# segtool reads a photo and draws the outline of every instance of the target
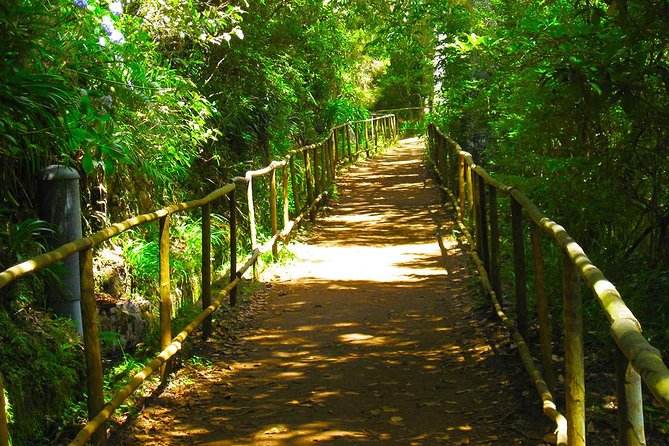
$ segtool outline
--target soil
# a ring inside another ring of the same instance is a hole
[[[450,210],[441,207],[439,195],[423,163],[423,145],[418,139],[409,139],[389,151],[349,169],[338,178],[338,193],[316,225],[289,247],[293,259],[266,271],[263,282],[242,311],[244,319],[234,327],[219,320],[213,338],[194,347],[205,364],[182,369],[162,393],[147,400],[141,413],[116,430],[111,445],[228,445],[299,446],[323,443],[338,445],[542,445],[553,427],[542,415],[539,399],[521,368],[513,345],[507,341],[507,334],[492,317],[468,265],[467,255],[454,238]]]

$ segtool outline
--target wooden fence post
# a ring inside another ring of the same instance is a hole
[[[641,379],[639,375],[632,367],[630,363],[618,346],[616,344],[616,368],[617,399],[618,407],[618,446],[645,446],[646,442],[644,429],[643,410]]]
[[[249,228],[251,237],[252,249],[254,252],[257,247],[257,234],[254,203],[253,196],[253,178],[251,175],[248,179],[247,190],[247,202],[249,217]],[[259,274],[257,266],[257,260],[253,262],[253,276],[254,280],[259,280]]]
[[[466,175],[467,187],[468,209],[468,213],[467,217],[470,222],[475,221],[475,214],[473,217],[471,212],[475,212],[474,199],[474,186],[472,176],[472,169],[468,162],[466,165]]]
[[[511,196],[512,226],[513,250],[515,285],[517,327],[519,332],[526,340],[528,335],[528,306],[527,301],[526,278],[523,226],[522,219],[522,206]]]
[[[172,343],[171,324],[171,311],[172,307],[171,302],[170,269],[170,215],[160,218],[159,241],[159,284],[160,306],[160,327],[161,351],[166,348]],[[161,370],[161,383],[166,385],[171,369],[172,360],[166,361]]]
[[[371,126],[373,138],[374,140],[374,151],[376,152],[378,149],[378,122],[376,118],[372,118]]]
[[[544,261],[543,258],[541,242],[541,228],[532,220],[530,220],[531,240],[535,280],[535,285],[537,316],[539,327],[539,331],[543,369],[543,373],[548,387],[551,392],[555,392],[555,375],[552,357],[552,332],[549,305],[549,301],[546,290]]]
[[[500,254],[500,235],[498,209],[497,196],[497,190],[493,185],[489,185],[488,190],[490,210],[489,218],[490,220],[490,266],[491,284],[492,288],[495,293],[500,305],[503,305],[503,301],[501,281]]]
[[[80,303],[81,307],[84,349],[86,364],[87,402],[88,416],[89,420],[93,419],[104,407],[103,377],[101,359],[101,355],[97,317],[97,309],[94,292],[93,261],[93,248],[87,248],[79,253],[81,299]],[[107,445],[106,429],[104,423],[91,437],[92,443],[98,446]]]
[[[320,178],[321,178],[319,170],[321,168],[320,163],[320,157],[318,153],[318,147],[314,147],[312,150],[313,162],[314,189],[314,196],[318,196],[322,190],[321,185]],[[311,203],[308,204],[311,205]]]
[[[300,215],[301,207],[299,193],[299,189],[297,181],[295,163],[294,156],[291,154],[289,163],[290,163],[291,186],[293,195],[295,215]]]
[[[339,164],[340,156],[339,151],[339,147],[341,140],[340,136],[339,135],[339,129],[335,129],[333,133],[334,155],[334,169],[332,170],[336,170],[336,166]]]
[[[270,213],[272,237],[277,233],[278,229],[277,201],[276,178],[276,168],[272,168],[270,176]],[[278,242],[276,239],[272,245],[272,254],[274,257],[278,256]]]
[[[486,189],[486,184],[484,178],[478,175],[479,209],[480,241],[479,240],[480,251],[479,253],[483,261],[485,268],[489,275],[491,274],[490,253],[490,249],[488,237],[488,233]]]
[[[465,202],[465,160],[463,154],[458,155],[459,160],[458,165],[458,185],[459,207],[459,219],[464,222]]]
[[[351,140],[350,135],[351,131],[349,123],[347,123],[344,130],[345,130],[346,134],[347,151],[348,157],[348,164],[352,163],[352,159]]]
[[[355,139],[355,153],[356,159],[358,158],[359,154],[360,147],[360,143],[359,138],[360,138],[359,125],[361,123],[355,123],[354,125]]]
[[[304,150],[303,154],[304,156],[307,189],[307,202],[306,207],[309,208],[314,200],[314,192],[312,182],[313,182],[312,178],[310,158],[309,155],[308,150]],[[310,212],[310,221],[313,222],[315,221],[315,211],[313,208]]]
[[[4,384],[3,379],[0,373],[0,446],[9,446],[9,434],[8,419],[6,411],[6,402],[4,394]]]
[[[230,259],[230,282],[233,282],[237,277],[237,220],[236,189],[233,189],[229,194],[229,251]],[[235,286],[230,292],[229,298],[231,306],[235,306],[237,302],[237,287]]]
[[[284,165],[282,169],[282,189],[283,219],[283,223],[282,227],[285,231],[290,221],[289,211],[288,188],[288,166]]]
[[[581,286],[578,272],[567,253],[563,251],[563,292],[564,304],[563,308],[565,353],[565,385],[566,415],[568,426],[568,446],[585,446],[586,442],[585,415],[585,396],[583,328]]]
[[[201,299],[203,311],[211,305],[211,224],[210,205],[209,203],[202,206],[202,229],[201,252],[202,259],[201,264],[201,277],[202,285]],[[204,320],[202,326],[202,331],[203,339],[207,339],[211,336],[212,326],[212,318],[210,314]]]

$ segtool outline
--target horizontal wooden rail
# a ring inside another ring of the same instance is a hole
[[[583,328],[581,316],[580,282],[588,286],[601,306],[610,324],[611,335],[618,347],[622,360],[618,379],[624,381],[618,383],[619,419],[619,446],[645,445],[643,426],[641,393],[638,388],[641,380],[664,409],[669,409],[669,370],[663,361],[660,352],[649,343],[641,333],[641,326],[614,286],[589,259],[584,251],[561,226],[547,217],[521,192],[494,179],[482,168],[475,164],[472,156],[460,148],[458,144],[432,124],[428,128],[428,146],[431,162],[446,191],[450,194],[458,214],[458,222],[469,241],[487,295],[491,297],[496,313],[511,330],[524,363],[531,359],[528,350],[520,346],[528,343],[520,333],[528,325],[520,311],[515,323],[509,321],[503,311],[500,301],[488,281],[489,273],[481,259],[489,255],[487,229],[488,221],[484,195],[473,194],[472,189],[480,188],[473,179],[477,178],[485,185],[508,196],[513,206],[523,211],[513,219],[527,217],[532,231],[532,250],[534,259],[536,287],[543,369],[551,384],[547,386],[538,368],[526,365],[526,369],[532,378],[542,398],[545,413],[557,423],[558,441],[570,445],[585,445],[585,377],[583,357]],[[553,374],[551,354],[550,330],[544,293],[545,281],[539,233],[547,234],[563,253],[563,282],[565,316],[566,424],[549,397]],[[526,305],[524,269],[524,254],[515,261],[514,270],[516,285],[516,310]],[[519,220],[513,243],[522,249],[523,238]],[[476,238],[468,236],[467,220],[473,222],[476,229]],[[450,191],[449,184],[458,192],[457,199]],[[444,160],[456,158],[460,161],[450,164]],[[489,220],[494,222],[496,218],[491,212]],[[500,234],[494,233],[491,238],[498,238]],[[496,197],[490,203],[496,205]]]

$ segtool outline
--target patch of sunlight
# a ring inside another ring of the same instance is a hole
[[[316,391],[312,392],[312,397],[315,399],[322,399],[334,396],[339,396],[341,395],[341,391],[325,391],[315,392]]]
[[[353,281],[381,282],[385,283],[398,282],[419,282],[428,277],[441,276],[446,277],[447,273],[441,263],[441,253],[437,243],[426,243],[422,244],[409,244],[386,246],[359,246],[353,245],[324,247],[315,245],[300,247],[298,257],[307,258],[312,262],[305,268],[293,271],[293,278],[310,278],[336,282]],[[287,275],[283,280],[290,279]],[[343,263],[340,259],[347,259]]]
[[[378,337],[371,335],[362,334],[358,333],[352,333],[339,336],[340,341],[354,344],[359,345],[383,345],[388,343],[388,338],[382,336]]]
[[[340,215],[332,215],[327,218],[330,221],[340,221],[346,223],[357,223],[362,222],[379,221],[383,218],[378,214],[366,214],[348,215],[342,214]]]
[[[255,341],[274,339],[280,338],[282,336],[279,334],[258,334],[260,335],[246,336],[245,338],[246,340]]]
[[[291,371],[292,372],[282,372],[275,375],[276,378],[287,378],[285,379],[299,378],[304,377],[304,373]]]
[[[295,361],[291,361],[287,362],[282,362],[281,365],[283,367],[287,367],[300,368],[309,366],[309,364],[303,362]]]
[[[254,434],[254,439],[264,446],[279,446],[299,444],[309,444],[326,441],[331,441],[342,438],[366,438],[368,434],[358,431],[345,430],[334,428],[325,423],[317,422],[294,427],[283,424],[271,425],[266,427]]]
[[[348,322],[342,322],[338,323],[332,324],[333,327],[341,328],[358,326],[359,325],[358,323]]]

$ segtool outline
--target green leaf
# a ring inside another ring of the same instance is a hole
[[[82,167],[87,174],[89,174],[93,171],[95,166],[94,163],[93,159],[88,154],[84,154],[83,158],[82,159]]]

